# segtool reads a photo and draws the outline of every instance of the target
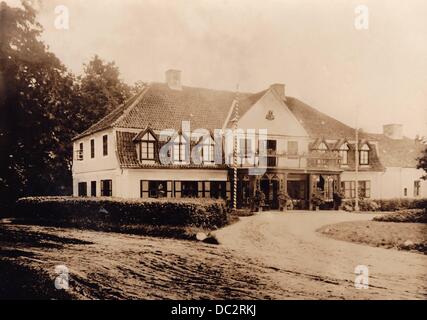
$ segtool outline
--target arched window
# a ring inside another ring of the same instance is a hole
[[[186,151],[186,147],[187,141],[185,137],[180,134],[175,137],[175,138],[173,146],[173,158],[174,162],[185,162],[187,158]]]
[[[140,160],[155,160],[155,156],[156,144],[157,140],[156,139],[150,131],[147,131],[143,136],[140,141],[139,144],[139,148]]]
[[[368,145],[366,144],[364,144],[360,150],[359,153],[359,161],[360,165],[368,165],[369,163],[369,153],[370,149]]]
[[[344,143],[340,148],[339,150],[340,162],[343,165],[347,165],[348,163],[348,154],[349,148],[347,144],[348,143]]]

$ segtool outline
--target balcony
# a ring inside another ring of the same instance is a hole
[[[266,156],[260,157],[258,153],[251,156],[246,156],[238,155],[238,167],[243,168],[259,167],[276,168],[305,169],[330,169],[328,170],[340,169],[340,156],[333,152],[325,152],[325,153],[314,151],[309,153],[297,154],[280,153],[272,152],[268,152]]]

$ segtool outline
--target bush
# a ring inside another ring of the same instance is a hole
[[[427,199],[404,199],[396,198],[394,199],[377,200],[373,200],[367,199],[359,200],[359,209],[362,211],[396,211],[408,209],[423,209],[427,208]],[[350,211],[354,210],[355,200],[343,200],[343,206],[346,211]]]
[[[392,222],[399,222],[422,223],[427,223],[427,210],[425,209],[406,209],[408,210],[404,210],[395,212],[374,218],[373,220],[375,221]]]
[[[15,210],[15,217],[31,223],[58,224],[69,224],[81,227],[94,228],[103,230],[121,226],[143,224],[157,226],[194,226],[204,228],[217,228],[226,225],[228,220],[225,204],[222,200],[200,199],[135,199],[101,198],[53,197],[34,197],[18,199]]]

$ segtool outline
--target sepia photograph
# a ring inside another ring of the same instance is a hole
[[[0,300],[107,300],[170,301],[161,311],[170,319],[219,317],[224,316],[255,317],[264,315],[258,303],[293,300],[427,300],[427,2],[423,0],[172,0],[0,0]]]

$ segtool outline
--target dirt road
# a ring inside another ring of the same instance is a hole
[[[91,299],[315,299],[375,299],[408,298],[427,299],[427,256],[419,254],[376,248],[329,239],[314,231],[321,226],[341,221],[371,219],[370,215],[361,215],[329,213],[265,213],[244,219],[216,233],[221,245],[211,245],[187,241],[135,236],[121,234],[34,226],[26,226],[0,223],[0,298]],[[370,274],[369,290],[357,290],[354,286],[354,268],[358,265],[368,265]],[[68,291],[56,290],[54,284],[56,265],[65,265],[69,269],[70,287]]]
[[[261,265],[270,267],[269,277],[283,290],[292,290],[295,298],[370,299],[427,299],[427,256],[419,254],[372,247],[326,238],[315,231],[322,226],[345,221],[370,220],[374,215],[364,214],[349,214],[331,212],[311,213],[296,212],[294,213],[262,213],[256,216],[245,218],[240,222],[217,232],[217,236],[223,247],[233,250],[256,261]],[[355,267],[359,265],[366,265],[369,269],[369,289],[356,289],[354,285],[355,277]]]
[[[282,294],[266,275],[265,269],[247,259],[242,259],[226,248],[195,242],[135,236],[120,234],[34,226],[0,224],[0,299],[24,298],[61,299],[67,298],[72,299],[278,299]],[[57,276],[54,268],[58,265],[65,265],[69,270],[69,291],[55,290],[54,280]]]

